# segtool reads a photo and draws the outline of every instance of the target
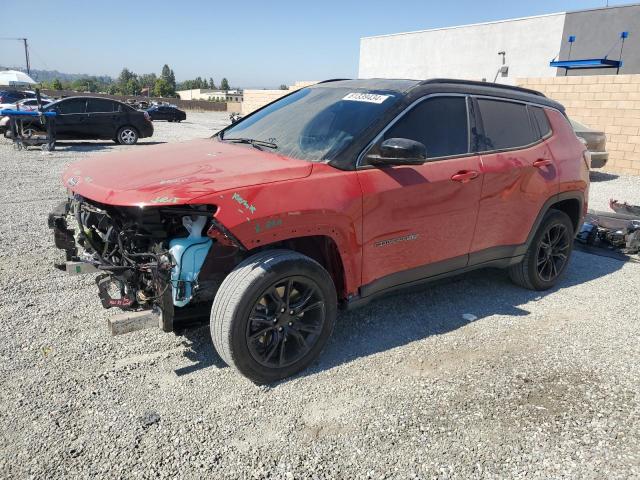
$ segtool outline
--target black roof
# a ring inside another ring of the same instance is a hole
[[[334,79],[330,80],[326,80],[310,87],[310,88],[319,87],[332,88],[330,87],[341,88],[346,88],[370,90],[380,90],[395,91],[401,93],[406,93],[412,88],[419,84],[420,80],[394,79]]]
[[[544,105],[564,111],[564,106],[548,98],[540,92],[520,87],[489,82],[456,79],[436,78],[425,80],[391,79],[337,79],[320,82],[316,87],[337,87],[358,89],[395,91],[411,97],[416,97],[431,93],[457,93],[490,96],[508,99],[512,99]]]

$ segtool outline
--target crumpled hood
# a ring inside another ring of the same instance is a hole
[[[226,190],[305,177],[311,173],[312,166],[310,162],[288,158],[268,151],[261,151],[250,146],[224,143],[214,139],[200,139],[187,142],[149,146],[139,145],[126,151],[94,156],[71,165],[62,176],[64,184],[75,193],[101,203],[124,206],[163,205],[192,203],[197,197]]]

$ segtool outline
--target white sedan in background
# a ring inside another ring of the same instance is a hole
[[[33,98],[27,98],[29,99],[24,99],[12,104],[0,104],[0,110],[7,109],[19,110],[28,111],[34,111],[38,110],[38,103],[37,99]],[[0,133],[6,132],[9,127],[9,117],[5,116],[0,119]],[[42,107],[48,106],[48,104],[52,103],[52,100],[45,98],[41,98]]]

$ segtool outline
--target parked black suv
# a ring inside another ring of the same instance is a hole
[[[129,145],[135,144],[139,138],[152,137],[154,130],[151,120],[146,112],[139,111],[121,102],[105,98],[85,97],[69,97],[50,104],[42,110],[57,112],[56,121],[56,133],[57,139],[112,139],[118,143]],[[34,129],[40,126],[32,123]]]
[[[186,113],[176,107],[172,106],[160,105],[156,105],[146,110],[150,116],[153,121],[162,120],[166,120],[170,122],[180,122],[186,119]]]

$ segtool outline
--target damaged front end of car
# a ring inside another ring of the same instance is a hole
[[[164,331],[175,331],[183,326],[207,322],[211,303],[220,284],[242,257],[243,247],[214,217],[217,207],[208,205],[118,206],[101,204],[74,194],[49,214],[48,225],[53,230],[55,246],[65,252],[65,260],[55,266],[72,274],[102,272],[95,279],[103,308],[117,307],[123,310],[122,324],[111,330],[115,334],[137,330],[151,325],[153,317]]]

